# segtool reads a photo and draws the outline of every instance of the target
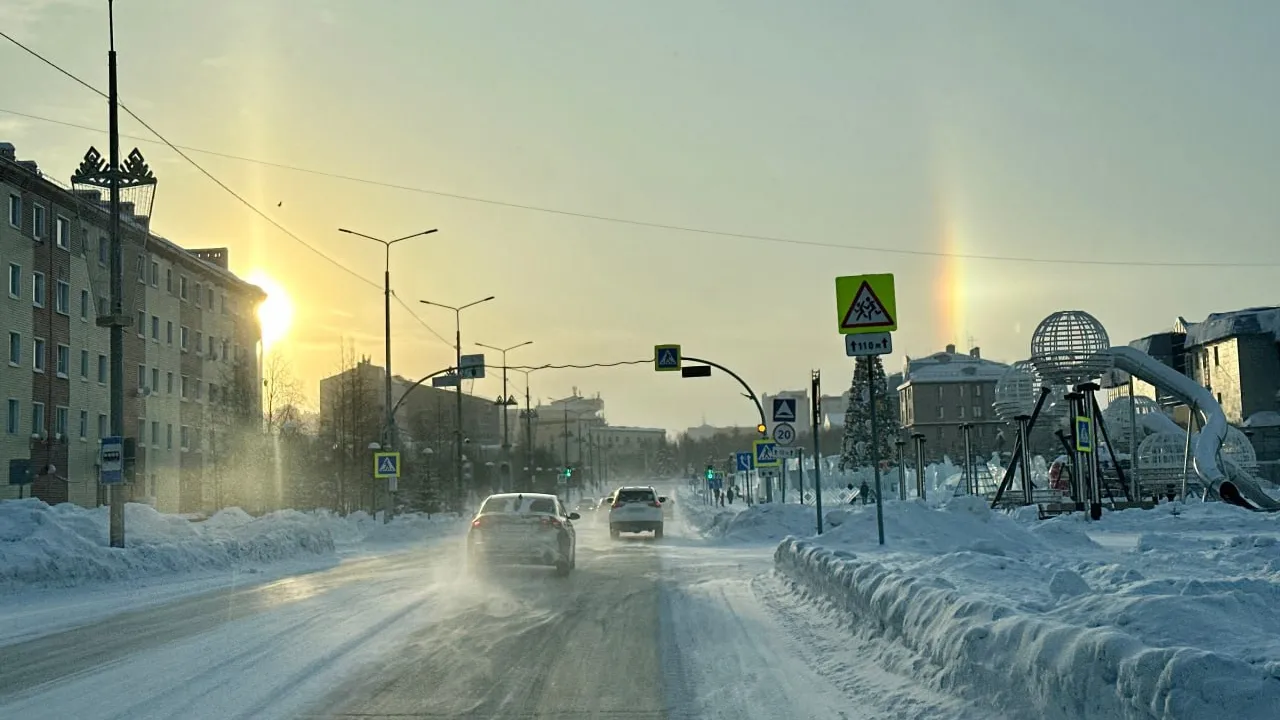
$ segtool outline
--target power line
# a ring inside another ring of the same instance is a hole
[[[118,102],[118,106],[137,122],[154,135],[158,141],[168,147],[202,174],[254,213],[284,234],[354,278],[376,289],[383,290],[379,284],[361,275],[306,241],[275,220],[212,174],[125,105]],[[102,97],[108,99],[108,95],[15,39],[1,30],[0,35],[26,52],[65,76]],[[447,345],[453,347],[442,335],[412,311],[409,306],[397,297],[397,302],[408,312],[411,317],[430,332],[439,340]]]
[[[1089,266],[1171,268],[1213,268],[1280,267],[1280,262],[1188,262],[1148,260],[1112,260],[981,254],[840,244],[789,237],[736,232],[603,215],[449,192],[304,167],[190,146],[173,145],[167,142],[162,143],[173,149],[181,148],[186,151],[295,172],[372,186],[512,209],[639,227],[710,236],[820,248],[882,253],[905,256],[1057,265],[1062,264]],[[1,108],[1,112],[24,118],[95,132],[104,132],[99,128]],[[121,135],[142,142],[157,142],[150,139],[131,135]]]

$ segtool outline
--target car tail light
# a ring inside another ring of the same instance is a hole
[[[484,526],[486,518],[481,517],[474,520],[471,525],[474,528],[480,528]]]
[[[541,520],[541,524],[545,527],[552,527],[559,528],[563,525],[558,519],[551,517],[544,516]]]
[[[661,503],[657,501],[650,501],[649,505],[656,508],[661,508]]]
[[[622,507],[623,503],[619,501],[620,502],[616,502],[611,506],[614,510],[615,509]]]

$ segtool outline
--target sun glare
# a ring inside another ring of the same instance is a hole
[[[275,344],[285,337],[291,325],[294,309],[290,298],[284,286],[260,269],[249,274],[248,281],[262,288],[267,294],[267,299],[258,307],[258,316],[262,330],[263,353],[269,352]]]

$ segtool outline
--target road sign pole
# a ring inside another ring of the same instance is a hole
[[[820,448],[821,415],[820,384],[820,370],[811,370],[811,399],[814,453],[815,471],[814,485],[817,534],[822,534],[823,530],[821,484],[821,468],[822,456]]]
[[[876,383],[873,379],[868,385],[868,394],[870,409],[871,440],[872,450],[871,454],[875,484],[876,502],[876,512],[878,539],[880,546],[885,544],[883,513],[882,486],[880,468],[878,419],[876,409]]]

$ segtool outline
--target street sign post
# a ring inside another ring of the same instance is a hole
[[[790,397],[774,397],[772,400],[772,421],[775,423],[791,423],[797,421],[797,403],[796,398]]]
[[[837,325],[840,334],[854,334],[890,332],[898,328],[894,288],[894,276],[889,273],[836,277]]]
[[[459,359],[459,376],[463,379],[483,379],[485,376],[485,358],[484,354],[473,354],[471,355],[462,355]]]
[[[100,450],[99,471],[99,483],[105,485],[115,485],[122,484],[124,480],[123,467],[124,463],[123,452],[124,447],[123,438],[119,436],[111,436],[102,438]]]
[[[773,428],[773,438],[779,446],[788,446],[792,445],[796,437],[796,433],[793,425],[785,422],[780,422]]]
[[[736,471],[741,472],[748,472],[752,470],[754,465],[754,456],[752,452],[737,452],[735,455],[735,463]]]
[[[779,467],[780,461],[777,453],[778,445],[773,439],[760,439],[753,442],[754,465],[757,469]]]
[[[880,332],[878,333],[854,334],[845,335],[845,341],[846,355],[850,357],[880,355],[892,353],[892,335],[888,332]]]
[[[682,366],[681,346],[677,344],[669,344],[665,345],[656,345],[654,359],[656,371],[680,371]]]
[[[458,385],[459,381],[458,374],[448,374],[431,378],[432,387],[440,388],[441,387],[454,387]]]

